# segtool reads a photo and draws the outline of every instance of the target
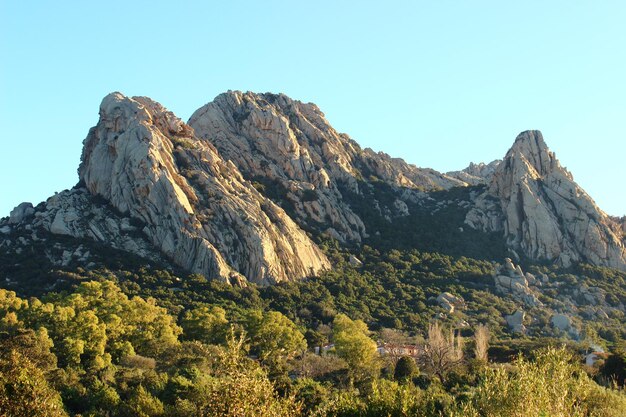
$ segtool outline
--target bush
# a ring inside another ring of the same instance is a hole
[[[419,370],[413,358],[406,356],[402,356],[398,361],[395,367],[394,374],[394,379],[397,381],[404,381],[411,380],[415,376],[419,375]]]
[[[535,361],[530,361],[522,357],[518,358],[512,372],[503,367],[492,368],[485,371],[479,384],[470,394],[470,399],[461,406],[461,416],[544,416],[559,417],[582,416],[599,416],[616,417],[626,415],[626,398],[618,392],[605,389],[597,385],[584,373],[575,357],[564,348],[545,348],[538,353]]]

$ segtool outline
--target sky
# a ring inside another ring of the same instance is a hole
[[[22,201],[37,203],[75,184],[83,139],[97,122],[100,101],[109,92],[150,96],[186,121],[196,109],[226,90],[284,93],[300,101],[316,103],[336,129],[346,133],[362,145],[438,171],[460,170],[470,163],[502,158],[520,131],[539,128],[550,148],[603,210],[612,215],[626,215],[626,122],[626,2],[620,1],[390,1],[170,1],[0,1],[0,218]]]

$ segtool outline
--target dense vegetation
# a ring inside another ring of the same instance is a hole
[[[76,415],[111,416],[285,416],[312,415],[343,416],[468,415],[511,416],[545,415],[558,416],[617,416],[626,414],[626,397],[618,391],[601,387],[584,371],[577,358],[565,348],[547,348],[538,352],[530,361],[521,356],[508,366],[489,365],[481,359],[463,359],[473,355],[459,343],[460,337],[450,339],[438,326],[431,326],[425,340],[419,368],[408,356],[396,362],[389,356],[380,357],[366,323],[338,313],[331,323],[329,336],[335,344],[333,350],[322,356],[307,352],[303,330],[279,312],[251,310],[245,315],[229,317],[221,307],[206,305],[187,310],[175,317],[151,298],[127,297],[112,280],[82,282],[71,294],[56,294],[25,300],[6,290],[0,290],[0,336],[3,344],[0,353],[0,406],[6,416],[53,416]],[[623,361],[614,365],[623,371]]]
[[[236,287],[177,270],[167,263],[152,262],[88,241],[50,234],[19,253],[0,252],[0,344],[0,416],[397,416],[625,416],[626,340],[623,307],[626,303],[626,273],[581,264],[568,269],[519,260],[525,271],[546,275],[553,286],[541,290],[541,306],[527,308],[526,335],[512,334],[504,319],[521,305],[511,297],[494,291],[493,268],[508,254],[500,237],[461,229],[471,188],[430,193],[428,200],[409,205],[409,216],[397,216],[374,209],[369,200],[375,197],[382,207],[392,207],[397,195],[385,183],[373,181],[359,196],[343,189],[344,197],[374,233],[360,247],[343,247],[317,233],[328,225],[309,225],[314,238],[330,259],[334,269],[315,278],[267,287]],[[564,311],[580,298],[579,288],[601,288],[611,309],[603,320],[575,320],[581,334],[577,341],[550,324],[551,311]],[[64,267],[50,261],[79,246],[91,253],[90,268],[73,259]],[[284,204],[284,189],[259,177],[254,185]],[[600,345],[608,351],[592,368],[583,366],[583,353]],[[446,291],[464,300],[453,312],[446,311],[435,299]],[[410,346],[416,349],[410,356],[393,346]],[[384,356],[376,351],[387,346]]]
[[[626,355],[621,340],[626,336],[621,316],[585,326],[580,342],[573,342],[549,325],[549,317],[537,313],[529,335],[519,338],[507,332],[503,317],[516,309],[515,301],[493,294],[492,262],[412,250],[379,252],[365,245],[357,255],[364,265],[355,267],[348,262],[349,254],[329,240],[322,245],[336,268],[318,278],[268,287],[234,287],[193,275],[148,266],[111,251],[109,263],[122,269],[85,270],[73,267],[50,270],[43,268],[33,281],[22,275],[18,293],[0,290],[0,407],[6,415],[158,416],[267,415],[365,416],[456,415],[510,416],[543,415],[620,416],[626,413],[626,399],[618,388],[626,374]],[[623,303],[626,285],[624,273],[582,265],[570,270],[532,265],[531,270],[545,273],[565,286],[602,286],[616,298],[612,302]],[[603,344],[614,352],[593,368],[583,368],[581,354],[591,342]],[[444,290],[465,298],[465,307],[447,315],[433,299]],[[420,346],[420,353],[411,357],[393,353],[382,356],[375,350],[379,343]],[[485,324],[491,339],[486,363],[473,334]],[[325,356],[312,353],[313,347],[335,344]]]

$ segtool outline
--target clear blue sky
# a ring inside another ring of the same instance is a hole
[[[443,171],[463,168],[471,161],[489,161],[503,156],[521,130],[540,129],[549,145],[605,212],[626,215],[626,122],[626,2],[620,1],[353,1],[111,1],[0,1],[0,217],[22,201],[38,202],[76,183],[82,140],[97,121],[99,101],[110,91],[153,97],[186,121],[193,111],[227,89],[281,92],[299,100],[316,102],[336,129],[349,134],[361,144],[420,165]]]

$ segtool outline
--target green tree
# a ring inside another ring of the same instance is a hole
[[[256,362],[246,357],[244,346],[244,336],[236,337],[232,335],[227,338],[226,347],[220,347],[215,370],[210,376],[206,375],[196,378],[191,389],[187,394],[187,398],[177,400],[172,415],[177,416],[197,415],[202,416],[246,417],[266,416],[271,417],[298,417],[301,413],[301,406],[292,396],[280,397],[263,368]]]
[[[160,400],[148,392],[143,386],[139,385],[132,393],[130,397],[126,403],[124,408],[126,409],[129,415],[140,417],[156,417],[164,415],[164,406]]]
[[[264,313],[258,311],[254,311],[248,315],[246,322],[246,328],[249,335],[252,352],[257,354],[262,361],[273,360],[280,358],[290,358],[306,350],[307,344],[303,335],[294,323],[280,312],[272,311]]]
[[[344,314],[338,314],[333,321],[333,339],[337,355],[346,361],[348,365],[351,384],[357,381],[363,381],[370,378],[377,378],[380,371],[379,358],[376,348],[376,344],[369,336],[369,331],[366,324],[360,320],[352,320]]]
[[[394,379],[400,382],[409,380],[413,377],[419,375],[419,370],[414,359],[408,356],[402,356],[396,364],[394,372]]]
[[[64,410],[59,393],[48,384],[43,371],[36,366],[30,359],[15,350],[3,353],[0,359],[0,414],[4,416],[17,417],[63,417],[68,416]]]
[[[612,352],[605,361],[601,368],[601,371],[604,376],[611,380],[613,380],[620,386],[625,386],[626,380],[626,350],[623,348],[619,348]]]
[[[221,344],[225,342],[229,327],[225,310],[217,306],[205,305],[185,312],[181,320],[180,324],[183,329],[183,334],[186,340],[197,340],[209,344]]]
[[[621,393],[597,386],[581,368],[580,361],[564,348],[545,348],[538,352],[534,361],[519,357],[511,371],[503,367],[484,369],[479,385],[469,393],[469,401],[461,406],[460,415],[471,417],[476,416],[510,416],[514,417],[535,416],[567,417],[572,416],[597,416],[616,417],[626,415],[626,397]]]

